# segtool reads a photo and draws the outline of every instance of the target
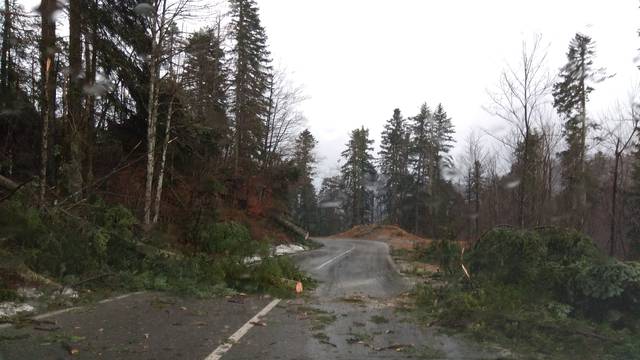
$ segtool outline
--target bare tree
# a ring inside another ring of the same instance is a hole
[[[267,96],[268,102],[268,112],[265,120],[261,151],[263,167],[269,167],[273,165],[278,156],[284,154],[289,150],[301,128],[305,120],[302,114],[297,107],[302,101],[306,100],[301,87],[296,87],[287,80],[285,71],[281,70],[275,70],[270,76]]]
[[[166,46],[172,27],[178,19],[185,16],[190,0],[154,0],[150,3],[139,3],[135,10],[141,15],[148,17],[150,22],[151,52],[148,58],[150,79],[148,99],[147,138],[147,158],[144,211],[144,225],[150,225],[153,199],[153,186],[155,175],[156,149],[156,138],[158,111],[159,84],[162,67],[168,56]]]
[[[556,113],[547,108],[543,108],[540,112],[538,119],[538,126],[540,137],[541,167],[541,197],[541,219],[543,223],[548,223],[551,218],[550,215],[554,213],[553,204],[554,188],[558,180],[559,171],[557,171],[557,166],[556,155],[563,140],[561,125],[557,117]]]
[[[541,36],[537,35],[531,44],[523,41],[519,60],[516,66],[508,65],[501,74],[496,90],[488,92],[492,104],[484,110],[502,119],[512,126],[518,134],[516,146],[521,146],[520,180],[518,198],[518,223],[523,228],[527,223],[525,208],[528,194],[533,190],[529,188],[529,175],[534,169],[532,162],[532,140],[534,133],[535,119],[540,109],[545,105],[552,86],[551,79],[545,65],[547,53],[541,44]]]
[[[462,157],[461,162],[465,168],[465,176],[467,195],[467,200],[469,208],[472,212],[469,213],[469,235],[473,235],[474,239],[478,237],[480,225],[480,218],[481,196],[482,186],[485,169],[484,170],[487,155],[481,143],[481,136],[474,130],[468,136],[465,143],[465,152]]]
[[[178,59],[177,64],[173,64],[174,44],[175,40],[172,35],[170,42],[170,57],[168,62],[169,70],[169,82],[170,90],[168,108],[166,118],[164,136],[162,146],[161,158],[159,166],[154,204],[153,224],[157,223],[159,219],[161,198],[162,198],[163,183],[165,171],[167,153],[170,142],[171,126],[172,118],[174,114],[174,104],[177,94],[179,85],[181,82],[181,72],[182,66],[181,61],[182,57],[178,54]]]
[[[640,122],[640,113],[636,99],[637,89],[630,94],[628,103],[624,104],[618,102],[614,108],[605,116],[601,119],[602,137],[602,145],[614,153],[614,161],[612,177],[611,196],[610,226],[609,253],[611,256],[615,256],[619,217],[618,212],[619,205],[618,196],[620,184],[620,176],[626,151],[632,147]],[[622,242],[622,249],[624,253],[624,243]]]

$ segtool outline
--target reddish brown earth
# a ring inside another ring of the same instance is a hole
[[[404,249],[411,250],[417,248],[423,248],[429,245],[433,240],[423,238],[408,232],[397,226],[393,225],[359,225],[342,233],[331,236],[331,238],[345,238],[369,240],[380,241],[387,243],[392,249]]]

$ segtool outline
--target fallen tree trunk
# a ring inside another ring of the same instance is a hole
[[[301,237],[305,240],[309,237],[309,233],[307,231],[295,224],[293,222],[281,215],[272,214],[274,215],[270,216],[279,224],[284,227],[284,228]]]
[[[41,274],[35,272],[25,265],[21,260],[11,259],[0,263],[0,275],[4,274],[19,279],[19,282],[26,284],[36,284],[40,286],[45,286],[57,289],[62,288],[62,285]]]
[[[9,190],[16,190],[19,186],[18,184],[8,178],[4,177],[5,176],[0,175],[0,187],[2,187]]]

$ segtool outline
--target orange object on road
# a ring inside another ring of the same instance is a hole
[[[301,282],[299,280],[296,284],[295,289],[296,293],[299,294],[303,292],[303,286]]]

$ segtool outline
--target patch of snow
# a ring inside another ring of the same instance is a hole
[[[31,305],[24,303],[6,302],[2,302],[4,303],[0,303],[0,319],[12,317],[22,313],[30,313],[35,311],[35,308]]]
[[[53,293],[51,297],[52,299],[58,298],[75,299],[79,298],[79,293],[75,290],[69,287],[65,287],[61,290],[59,290]]]
[[[277,246],[276,246],[273,252],[276,256],[286,255],[301,252],[307,250],[303,246],[295,244],[282,244]]]
[[[77,299],[79,296],[78,292],[75,290],[71,288],[64,288],[64,289],[61,294],[62,298],[63,297],[74,299]]]
[[[246,264],[251,264],[259,262],[262,260],[260,256],[253,256],[251,257],[250,257],[243,259],[243,263]]]
[[[44,294],[35,288],[19,288],[18,290],[17,288],[17,293],[20,297],[28,299],[35,299],[39,298]]]
[[[270,253],[274,256],[278,256],[294,254],[300,252],[308,250],[303,246],[295,244],[283,244],[272,247]],[[256,255],[254,256],[245,258],[243,261],[244,264],[253,264],[262,261],[262,257]]]

